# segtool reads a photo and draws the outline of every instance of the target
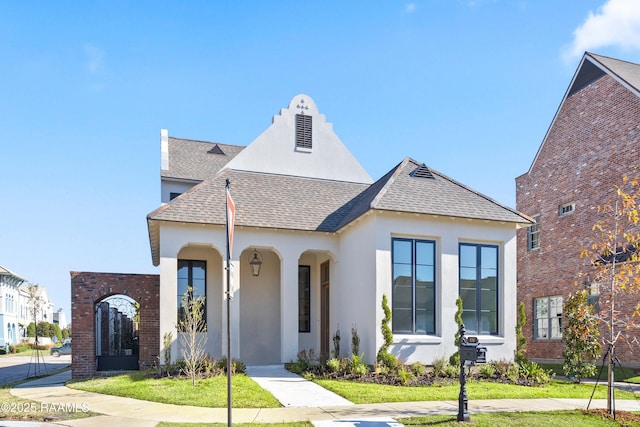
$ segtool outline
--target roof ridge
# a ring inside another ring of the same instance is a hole
[[[182,141],[197,142],[199,143],[214,144],[225,146],[236,147],[246,147],[246,145],[231,144],[214,141],[208,141],[196,139],[186,138],[177,137],[173,136],[168,136],[168,139],[170,139]]]

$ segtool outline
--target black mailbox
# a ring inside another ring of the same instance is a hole
[[[460,347],[460,353],[461,361],[465,362],[476,363],[486,363],[486,356],[487,348],[478,344],[478,337],[465,337]]]
[[[476,362],[477,358],[477,345],[475,344],[462,344],[460,350],[460,356],[462,361],[465,362]]]
[[[476,348],[477,353],[475,362],[480,364],[485,363],[487,362],[486,357],[487,347],[478,345]]]

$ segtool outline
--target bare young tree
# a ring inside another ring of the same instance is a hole
[[[630,344],[636,341],[639,326],[640,304],[628,302],[637,301],[640,290],[640,211],[637,203],[640,196],[640,188],[638,180],[624,177],[621,186],[615,188],[614,198],[597,207],[599,219],[592,228],[596,234],[590,248],[583,250],[580,256],[589,260],[591,264],[587,271],[582,273],[592,291],[600,296],[597,303],[597,317],[600,323],[603,347],[607,349],[607,359],[609,368],[608,383],[609,388],[608,399],[608,412],[612,412],[615,351],[616,344],[622,340]]]
[[[204,306],[205,302],[202,296],[195,298],[193,296],[193,288],[190,286],[182,297],[182,311],[177,327],[181,353],[185,363],[184,372],[191,378],[193,387],[196,385],[196,379],[201,367],[202,362],[206,356],[205,346],[207,341],[206,324],[204,317]]]

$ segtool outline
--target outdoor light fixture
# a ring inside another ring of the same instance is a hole
[[[259,276],[262,263],[262,255],[256,250],[254,250],[252,259],[251,259],[249,263],[251,267],[252,275],[255,276]]]

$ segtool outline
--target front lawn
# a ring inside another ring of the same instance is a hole
[[[457,400],[460,388],[458,382],[451,382],[447,384],[438,384],[426,387],[408,387],[336,380],[317,379],[316,383],[356,404],[413,401],[424,401]],[[485,381],[475,381],[467,383],[466,388],[470,400],[497,399],[574,398],[589,399],[594,389],[594,385],[584,384],[576,384],[564,381],[552,380],[549,384],[542,386],[525,386]],[[606,386],[597,386],[593,399],[606,399]],[[633,393],[616,390],[615,395],[617,399],[635,399]]]
[[[196,380],[197,384],[193,386],[190,379],[178,378],[151,378],[143,371],[131,373],[108,377],[102,377],[85,380],[73,380],[67,383],[67,387],[86,391],[134,398],[138,399],[171,404],[222,408],[227,406],[227,378],[224,374]],[[274,408],[281,407],[280,403],[269,393],[248,377],[242,374],[232,376],[232,406],[236,408]]]

